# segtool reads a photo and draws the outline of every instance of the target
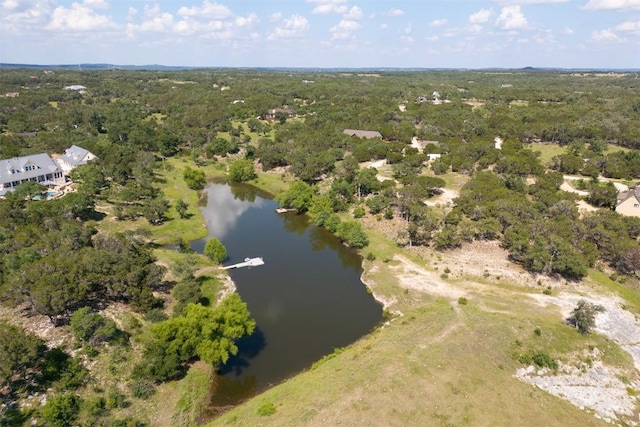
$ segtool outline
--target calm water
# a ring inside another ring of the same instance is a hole
[[[263,257],[266,265],[255,267],[230,270],[230,275],[257,324],[257,333],[241,343],[241,354],[225,366],[218,377],[213,400],[213,406],[233,405],[311,366],[311,364],[338,347],[346,346],[372,330],[380,322],[382,308],[367,292],[361,281],[361,258],[324,230],[309,224],[306,217],[292,213],[276,214],[277,204],[254,187],[238,184],[210,184],[206,189],[206,201],[201,208],[206,218],[210,236],[219,238],[227,249],[229,258],[223,264],[242,262],[245,257]],[[193,248],[201,253],[207,239],[193,242]]]

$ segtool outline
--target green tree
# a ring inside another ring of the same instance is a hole
[[[252,334],[255,328],[255,322],[251,317],[246,305],[236,293],[227,297],[214,309],[197,304],[187,304],[181,315],[156,324],[152,328],[153,340],[147,344],[144,353],[145,362],[134,369],[135,375],[156,380],[162,380],[176,376],[185,364],[196,358],[216,366],[226,363],[231,355],[236,355],[238,351],[236,341],[241,338]]]
[[[40,373],[40,362],[46,350],[44,342],[35,336],[28,334],[21,328],[9,324],[0,320],[0,335],[2,338],[0,341],[0,391],[6,387],[11,391],[15,382],[27,382]]]
[[[31,199],[35,196],[42,195],[46,191],[46,187],[39,183],[31,181],[29,181],[19,185],[15,190],[14,193],[15,196],[21,198],[27,198]]]
[[[176,203],[175,207],[176,211],[182,220],[183,219],[188,218],[189,214],[188,213],[188,204],[181,199],[176,202]]]
[[[343,242],[354,248],[365,248],[369,243],[368,238],[359,222],[352,220],[341,221],[337,227],[336,234]]]
[[[160,224],[164,221],[165,217],[164,216],[169,207],[168,201],[162,197],[158,197],[154,198],[146,199],[143,204],[142,209],[143,216],[148,220],[150,224]]]
[[[80,405],[80,398],[74,394],[67,393],[50,397],[41,411],[42,418],[52,427],[68,427],[72,425],[77,417]]]
[[[587,199],[590,204],[594,206],[608,208],[612,209],[616,206],[618,190],[615,187],[612,182],[608,182],[603,184],[591,184],[589,187],[589,195]]]
[[[189,188],[195,190],[199,190],[203,189],[206,184],[206,177],[204,171],[198,169],[194,169],[188,166],[184,168],[183,177],[186,183]]]
[[[575,327],[583,334],[589,333],[595,325],[595,317],[597,313],[605,311],[602,306],[588,302],[584,300],[580,300],[568,319],[568,323]]]
[[[204,249],[204,254],[216,263],[220,263],[227,258],[227,251],[224,245],[216,238],[211,238],[206,242]]]
[[[308,184],[300,180],[293,181],[288,189],[284,192],[278,195],[276,199],[283,207],[296,209],[297,213],[303,213],[308,210],[315,194],[315,190]]]
[[[92,345],[95,345],[115,339],[119,334],[116,324],[112,319],[106,318],[97,313],[92,313],[90,307],[83,307],[75,312],[70,318],[70,327],[71,331],[78,340],[86,342]]]
[[[257,176],[253,162],[249,159],[237,159],[230,165],[229,170],[229,180],[239,182],[244,182],[249,181],[256,178]]]

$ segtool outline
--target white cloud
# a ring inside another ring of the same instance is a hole
[[[628,21],[618,25],[615,28],[615,30],[629,32],[633,34],[639,34],[640,36],[640,19],[639,19],[635,21]]]
[[[196,6],[192,7],[181,7],[176,13],[184,17],[189,17],[209,19],[227,19],[234,16],[233,12],[226,6],[215,2],[212,3],[207,0],[205,0],[200,8]]]
[[[342,19],[338,25],[333,27],[329,30],[332,36],[331,39],[334,40],[348,40],[354,38],[353,31],[360,29],[361,25],[356,21]]]
[[[404,44],[410,45],[414,43],[414,41],[413,37],[409,36],[401,36],[400,38],[401,42],[406,43]]]
[[[15,34],[40,29],[46,25],[53,7],[53,0],[7,0],[1,3],[0,15],[1,31],[3,35],[11,33]]]
[[[406,34],[410,34],[412,32],[412,28],[411,24],[409,24],[405,27],[404,32]]]
[[[307,0],[308,3],[316,3],[317,5],[313,8],[312,13],[315,14],[331,14],[329,13],[345,14],[349,10],[347,5],[345,4],[347,0]]]
[[[388,29],[389,25],[388,27],[388,24],[381,24],[380,26],[380,30],[384,30],[383,31]]]
[[[108,9],[109,5],[107,1],[103,0],[84,0],[84,5],[91,8],[98,9]]]
[[[274,13],[269,16],[269,20],[272,22],[276,22],[281,20],[282,18],[282,14],[279,12],[275,13]]]
[[[174,24],[173,17],[172,15],[161,11],[159,5],[156,4],[152,6],[145,5],[142,22],[138,24],[127,24],[127,34],[130,36],[136,33],[145,33],[152,32],[157,33],[170,32]],[[176,25],[176,31],[183,33],[190,33],[195,30],[195,26],[191,23],[182,21]]]
[[[425,40],[430,42],[434,42],[439,40],[439,37],[437,35],[433,35],[425,38]]]
[[[591,34],[591,40],[599,42],[618,42],[623,40],[612,31],[608,29],[605,30],[595,31]]]
[[[491,9],[481,9],[481,10],[469,16],[468,21],[469,23],[474,24],[482,24],[488,22],[493,14],[493,10]]]
[[[526,19],[519,5],[512,6],[506,6],[502,8],[499,16],[496,21],[496,25],[500,28],[504,30],[514,30],[523,29],[527,28],[528,24]]]
[[[357,6],[353,6],[343,17],[344,19],[353,20],[358,20],[362,19],[363,15],[362,9]]]
[[[268,35],[268,40],[274,40],[288,38],[295,38],[303,36],[308,31],[310,27],[309,21],[304,17],[300,15],[293,15],[288,19],[284,19],[281,26],[275,28],[273,32]]]
[[[388,10],[390,11],[384,12],[384,15],[392,17],[395,17],[404,15],[404,11],[400,10],[400,9],[395,8],[393,9]]]
[[[235,26],[239,28],[250,28],[256,25],[259,21],[258,15],[254,14],[255,13],[251,13],[244,17],[236,17],[234,21]]]
[[[104,8],[104,2],[92,0],[87,0],[81,4],[74,1],[69,9],[62,6],[56,7],[51,16],[51,19],[46,28],[51,30],[70,31],[98,31],[102,30],[115,29],[117,26],[110,16],[102,15],[95,12],[94,7]]]
[[[572,28],[566,27],[562,32],[563,34],[568,35],[572,35],[574,34],[574,30]]]
[[[137,9],[133,7],[129,7],[128,9],[127,18],[129,20],[133,19],[138,14],[138,10]]]
[[[589,0],[587,4],[582,9],[589,10],[601,10],[624,9],[640,9],[640,0]]]
[[[445,26],[448,22],[448,20],[446,19],[438,19],[431,21],[429,24],[429,26],[434,27],[438,27]]]

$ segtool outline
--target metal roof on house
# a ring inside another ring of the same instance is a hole
[[[342,132],[350,136],[357,136],[361,138],[382,138],[382,135],[377,131],[358,130],[352,129],[346,129]]]
[[[91,153],[84,148],[74,145],[66,150],[64,154],[60,158],[60,160],[74,167],[88,163],[87,162],[86,156]]]
[[[617,205],[621,204],[622,203],[628,199],[632,197],[635,197],[640,203],[640,185],[637,184],[636,186],[631,188],[627,191],[619,192],[617,196]]]
[[[8,183],[37,177],[46,174],[52,174],[60,171],[59,166],[50,158],[48,154],[41,153],[27,156],[11,158],[11,159],[0,160],[0,183]]]

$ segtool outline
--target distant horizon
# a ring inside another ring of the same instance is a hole
[[[633,73],[640,72],[640,68],[617,68],[583,67],[571,68],[559,67],[527,66],[515,68],[503,67],[484,67],[480,68],[458,67],[345,67],[318,67],[256,66],[190,66],[180,65],[146,64],[139,65],[129,64],[91,63],[47,64],[25,63],[0,63],[0,68],[44,68],[59,69],[83,71],[83,67],[87,70],[110,70],[114,69],[121,70],[160,70],[165,69],[172,70],[223,69],[252,70],[263,70],[318,71],[337,70],[400,71],[483,71],[492,70],[519,71],[573,71],[596,72],[629,72]]]
[[[238,2],[219,0],[41,0],[7,0],[0,3],[0,62],[17,64],[131,64],[140,67],[162,64],[166,67],[205,68],[406,69],[518,69],[526,67],[557,69],[640,69],[640,0],[368,0],[280,0],[276,2],[249,0]]]

